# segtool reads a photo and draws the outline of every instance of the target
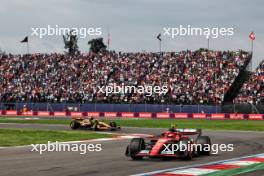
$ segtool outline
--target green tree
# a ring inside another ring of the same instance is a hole
[[[64,35],[63,34],[63,38],[65,46],[64,48],[69,50],[68,51],[67,53],[70,55],[79,55],[80,53],[79,48],[77,42],[78,42],[78,38],[77,35],[73,34],[73,33],[72,29],[68,34]]]
[[[89,46],[90,44],[90,51],[93,52],[97,53],[103,51],[107,50],[106,49],[106,46],[103,41],[103,38],[97,38],[90,40],[88,43]]]

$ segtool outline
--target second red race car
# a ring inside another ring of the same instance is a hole
[[[206,136],[202,136],[202,129],[178,129],[172,128],[168,131],[164,131],[161,135],[148,138],[133,138],[130,143],[127,147],[125,152],[126,156],[130,157],[134,160],[139,160],[145,157],[149,157],[154,158],[158,157],[163,158],[167,157],[176,158],[181,158],[187,160],[191,160],[195,156],[206,155],[210,155],[211,147],[211,141],[210,137]]]

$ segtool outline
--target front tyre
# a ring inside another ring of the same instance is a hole
[[[145,147],[145,142],[143,138],[135,138],[133,139],[132,139],[127,149],[129,151],[130,157],[134,160],[140,160],[144,157],[142,156],[137,156],[137,155],[140,151],[145,149],[146,145]]]
[[[116,128],[117,126],[116,122],[110,122],[110,124],[109,124],[112,128]]]

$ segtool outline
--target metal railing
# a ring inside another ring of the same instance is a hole
[[[21,110],[24,105],[29,109],[33,111],[70,111],[93,112],[168,112],[179,113],[183,112],[188,113],[202,113],[200,112],[209,113],[221,113],[221,106],[213,105],[183,105],[161,104],[115,104],[91,103],[87,104],[75,103],[0,103],[0,110]]]

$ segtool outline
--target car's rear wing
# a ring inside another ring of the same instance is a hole
[[[72,116],[71,119],[77,120],[81,120],[90,119],[91,117],[77,116]]]
[[[86,118],[82,117],[70,117],[74,120],[84,120]]]
[[[177,127],[176,132],[184,133],[182,134],[187,135],[195,135],[196,134],[201,135],[202,134],[202,130],[200,129],[178,129]]]

